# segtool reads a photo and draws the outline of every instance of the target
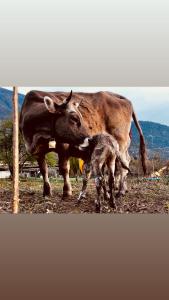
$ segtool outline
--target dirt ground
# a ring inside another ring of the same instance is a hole
[[[73,195],[71,198],[62,200],[62,189],[63,183],[61,179],[57,180],[52,180],[51,183],[53,192],[53,196],[50,198],[44,198],[42,195],[42,187],[43,183],[41,179],[24,180],[20,181],[20,213],[95,213],[95,209],[94,200],[96,195],[94,183],[92,178],[88,186],[87,198],[77,207],[77,199],[82,183],[81,179],[77,182],[72,177]],[[169,178],[166,177],[159,180],[147,180],[143,178],[128,178],[129,192],[124,196],[116,200],[117,210],[113,211],[107,202],[102,201],[102,213],[169,213]],[[0,213],[11,213],[12,189],[12,182],[9,180],[0,179]]]

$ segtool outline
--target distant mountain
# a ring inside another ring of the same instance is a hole
[[[12,96],[13,92],[7,89],[1,88],[0,89],[0,120],[6,119],[11,117],[12,115]],[[19,108],[21,108],[22,102],[23,104],[24,96],[23,94],[19,94],[18,97],[19,104]]]
[[[147,121],[141,121],[138,123],[140,123],[143,133],[145,137],[146,143],[149,149],[156,148],[160,148],[169,147],[169,126],[160,124],[158,123]],[[139,139],[138,132],[134,124],[132,122],[132,137],[133,143],[139,143]]]
[[[151,156],[156,153],[160,153],[160,155],[164,158],[168,158],[169,160],[169,126],[163,125],[158,123],[147,121],[139,121],[140,124],[145,138],[146,146],[148,150],[149,156]],[[132,122],[132,141],[130,149],[130,151],[134,153],[138,153],[139,141],[139,137],[138,132],[134,124]]]

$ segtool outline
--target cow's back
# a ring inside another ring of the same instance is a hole
[[[89,130],[89,134],[93,135],[98,133],[107,132],[112,135],[117,139],[120,144],[127,140],[130,132],[131,124],[133,109],[131,102],[127,99],[119,95],[108,92],[100,92],[84,96],[85,101],[84,99],[81,103],[79,109],[83,117],[85,123]]]

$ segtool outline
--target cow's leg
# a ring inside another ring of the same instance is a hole
[[[59,161],[59,171],[61,175],[62,175],[64,180],[63,191],[63,198],[68,197],[72,195],[72,189],[69,176],[70,167],[69,158],[65,156],[63,156],[59,154],[58,153]]]
[[[125,194],[128,190],[127,185],[127,178],[128,170],[125,169],[121,167],[121,173],[120,180],[119,191],[117,195],[118,197],[120,196],[124,196]],[[127,150],[123,155],[123,159],[128,167],[129,167],[130,159],[130,157]]]
[[[127,174],[126,176],[123,184],[123,190],[124,188],[125,192],[128,192],[127,178]],[[126,153],[126,160],[128,168],[131,160],[131,158],[129,154],[127,150]],[[128,175],[128,170],[127,173]]]
[[[127,177],[128,171],[123,168],[122,169],[122,173],[121,178],[120,189],[119,191],[121,195],[126,195],[124,194],[128,191],[127,182]],[[124,158],[125,157],[126,164],[129,168],[129,164],[131,159],[128,153],[128,152],[127,150],[125,154]]]
[[[118,161],[117,165],[117,169],[118,169],[117,173],[121,175],[117,175],[116,183],[118,183],[119,188],[118,190],[117,197],[124,195],[127,190],[127,180],[126,182],[128,172],[126,169],[122,168],[121,164]],[[130,147],[131,140],[129,135],[127,135],[125,139],[120,139],[118,140],[119,144],[119,150],[123,159],[129,168],[130,158],[128,151],[129,145]]]
[[[78,200],[78,202],[79,204],[84,197],[85,199],[87,186],[89,180],[91,176],[91,174],[90,163],[85,163],[84,168],[84,173],[83,180],[82,189],[77,200]]]
[[[45,159],[45,155],[40,155],[37,159],[39,165],[40,171],[43,177],[44,183],[43,190],[43,194],[44,198],[46,196],[51,196],[51,188],[48,176],[48,167]]]
[[[123,169],[121,173],[121,175],[119,189],[118,194],[117,192],[117,197],[124,196],[127,190],[127,181],[126,183],[127,175],[128,171]]]

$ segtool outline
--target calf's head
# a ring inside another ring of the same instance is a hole
[[[88,137],[87,131],[83,123],[83,119],[82,116],[78,110],[78,103],[70,103],[70,101],[72,97],[72,91],[71,91],[68,97],[60,104],[56,104],[53,99],[47,96],[44,97],[44,102],[47,109],[51,114],[51,121],[53,117],[53,128],[54,134],[56,139],[63,143],[67,143],[77,145],[83,142],[86,137]]]

